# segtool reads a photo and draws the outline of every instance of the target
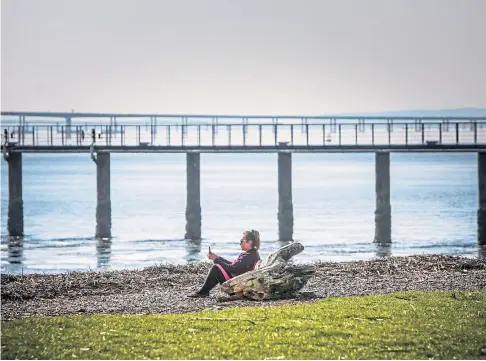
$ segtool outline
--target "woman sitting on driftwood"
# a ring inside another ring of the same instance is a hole
[[[240,242],[240,246],[243,251],[234,262],[230,262],[210,251],[207,257],[215,263],[211,268],[201,289],[193,294],[187,296],[194,298],[208,297],[211,289],[215,287],[218,283],[221,284],[234,277],[249,271],[253,270],[260,258],[258,251],[260,244],[260,236],[257,230],[243,232],[243,236]]]

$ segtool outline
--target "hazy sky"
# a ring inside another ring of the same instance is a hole
[[[466,107],[486,107],[486,0],[240,0],[1,0],[1,110],[31,110],[109,112],[126,112],[240,114],[318,114],[415,109],[432,109]]]

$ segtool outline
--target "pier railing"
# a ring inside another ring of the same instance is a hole
[[[230,147],[275,147],[284,145],[293,146],[328,146],[425,145],[486,145],[486,120],[470,122],[441,122],[363,123],[307,124],[195,124],[157,125],[81,125],[61,126],[57,125],[13,126],[4,126],[2,130],[2,145],[29,147],[78,147],[89,146],[94,142],[97,146],[140,147],[213,147],[223,146]]]

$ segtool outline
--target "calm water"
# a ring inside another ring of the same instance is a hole
[[[185,154],[112,154],[111,165],[112,232],[114,237],[109,243],[94,239],[96,202],[96,167],[87,154],[53,155],[23,154],[24,209],[25,237],[23,242],[10,242],[6,236],[8,189],[6,161],[1,161],[1,230],[1,273],[62,272],[68,270],[142,268],[162,263],[181,263],[204,260],[209,244],[215,253],[232,258],[238,254],[241,231],[253,228],[260,230],[262,240],[261,255],[265,255],[283,245],[277,241],[277,154],[202,154],[201,159],[201,196],[204,239],[199,244],[182,240],[185,229]],[[430,253],[459,254],[477,257],[479,251],[477,245],[476,212],[478,207],[476,154],[391,154],[392,247],[380,250],[373,244],[375,199],[374,153],[364,154],[293,154],[294,237],[307,247],[296,259],[301,261],[370,259],[387,255],[404,255]]]

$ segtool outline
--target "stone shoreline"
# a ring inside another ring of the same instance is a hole
[[[100,272],[76,272],[48,275],[27,275],[23,276],[1,275],[1,319],[6,320],[26,317],[83,314],[158,314],[192,312],[207,309],[220,309],[229,307],[258,306],[312,302],[327,297],[373,295],[409,290],[461,290],[486,289],[486,259],[475,259],[456,256],[432,255],[418,255],[420,256],[392,257],[369,261],[335,262],[314,262],[316,272],[299,295],[292,299],[264,301],[243,300],[220,302],[217,290],[213,290],[211,297],[202,299],[192,299],[185,297],[189,293],[195,291],[202,283],[210,266],[208,262],[174,266],[169,264],[151,267],[141,270],[131,270]]]

